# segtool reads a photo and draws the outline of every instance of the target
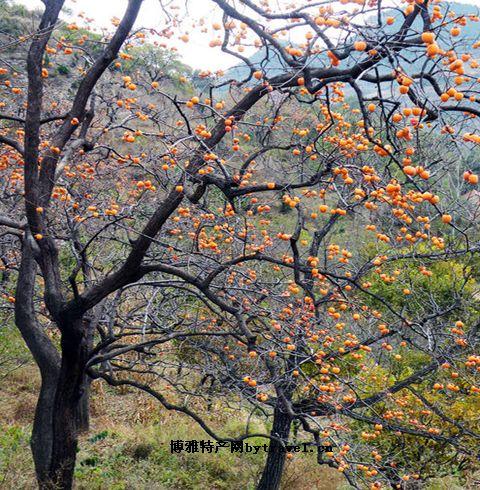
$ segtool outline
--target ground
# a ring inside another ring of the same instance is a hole
[[[103,489],[116,490],[186,490],[215,489],[242,490],[253,489],[261,471],[265,455],[231,454],[229,449],[223,449],[217,454],[170,454],[170,440],[207,440],[211,438],[192,421],[185,416],[166,411],[154,400],[133,390],[113,389],[100,382],[94,382],[91,407],[92,419],[90,432],[81,437],[76,472],[76,485],[78,489],[91,490]],[[16,358],[0,364],[0,489],[36,489],[32,460],[29,448],[29,438],[39,384],[39,374],[15,334],[1,340],[15,346]],[[292,490],[314,489],[321,490],[346,489],[341,475],[335,471],[318,467],[314,455],[297,456],[288,462],[282,488]],[[220,407],[215,407],[211,419],[217,431],[234,434],[243,423]],[[258,440],[256,444],[263,444],[265,440]]]

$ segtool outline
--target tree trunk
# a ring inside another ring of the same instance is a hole
[[[35,285],[36,265],[28,240],[25,240],[16,293],[15,312],[15,321],[41,372],[41,388],[36,408],[32,432],[31,445],[38,484],[42,490],[50,489],[63,490],[72,488],[77,445],[77,415],[85,381],[85,367],[89,351],[89,329],[84,327],[82,318],[70,319],[59,325],[62,334],[61,345],[61,360],[58,352],[41,325],[37,322],[33,302]]]
[[[90,425],[90,411],[89,407],[90,395],[90,386],[91,380],[86,374],[83,382],[83,386],[81,389],[81,397],[77,407],[77,412],[76,419],[77,429],[79,433],[85,433],[89,431]]]
[[[39,485],[42,490],[68,490],[72,488],[78,441],[77,417],[82,396],[82,389],[85,378],[84,369],[88,354],[88,345],[86,333],[82,326],[82,320],[75,320],[71,325],[61,328],[62,338],[61,342],[62,352],[61,366],[56,386],[53,407],[54,416],[50,428],[52,443],[51,457],[48,472],[37,475]]]
[[[58,351],[45,332],[43,327],[38,323],[33,301],[34,297],[36,273],[37,267],[29,241],[29,236],[27,233],[23,243],[21,262],[17,282],[15,308],[15,322],[36,362],[41,374],[41,386],[34,417],[31,440],[31,446],[37,478],[40,486],[42,481],[48,481],[53,445],[54,402],[60,372],[61,360]]]
[[[284,466],[286,457],[286,452],[284,447],[279,441],[272,439],[270,443],[268,455],[260,481],[256,490],[277,490],[280,486]],[[274,411],[273,427],[270,433],[271,437],[277,437],[287,445],[292,421],[290,416],[286,413],[282,412],[280,408],[276,407]]]
[[[53,443],[53,434],[54,402],[58,379],[58,372],[51,372],[47,373],[42,373],[42,380],[39,397],[37,402],[30,443],[38,482],[48,481],[48,479]]]
[[[80,393],[81,397],[78,404],[77,409],[76,421],[77,425],[77,431],[80,433],[84,433],[89,431],[90,425],[90,390],[91,378],[85,373],[80,388]],[[84,323],[84,328],[86,335],[87,349],[89,353],[93,347],[94,334],[94,330],[97,323],[97,318],[85,318]]]

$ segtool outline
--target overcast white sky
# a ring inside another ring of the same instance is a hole
[[[208,47],[208,43],[212,39],[212,35],[202,35],[191,30],[190,42],[185,44],[178,40],[178,35],[190,30],[191,22],[185,22],[181,32],[177,33],[171,41],[171,45],[175,45],[178,49],[181,59],[187,64],[194,68],[215,70],[227,68],[238,63],[236,59],[221,52],[219,48],[212,49]],[[110,20],[114,17],[121,18],[127,4],[127,0],[66,0],[66,7],[73,11],[75,15],[83,11],[87,17],[95,18],[95,24],[101,27],[112,28]],[[187,2],[183,0],[178,4],[183,6],[188,2],[189,16],[193,21],[205,17],[208,26],[222,19],[215,4],[210,0],[191,0]],[[161,29],[165,27],[165,18],[160,8],[158,0],[144,0],[136,26],[141,26],[150,28]],[[39,0],[15,0],[31,8],[43,8],[43,3]],[[480,7],[480,0],[461,1]],[[73,20],[77,20],[74,15]]]
[[[191,22],[184,22],[181,29],[171,40],[170,45],[175,45],[178,49],[181,59],[187,64],[194,68],[215,70],[227,68],[238,63],[238,60],[221,52],[219,48],[213,49],[208,47],[208,43],[212,39],[212,35],[202,35],[191,30]],[[97,26],[112,29],[111,18],[116,17],[121,18],[127,5],[127,0],[67,0],[65,6],[76,14],[83,11],[87,17],[94,18]],[[160,30],[165,27],[165,16],[160,8],[158,0],[144,0],[136,25],[138,27],[154,28]],[[209,27],[213,22],[222,21],[215,4],[210,0],[191,0],[188,2],[189,16],[193,21],[204,17]],[[44,4],[39,0],[14,0],[31,8],[38,8],[43,10]],[[186,44],[178,40],[179,35],[185,32],[191,33],[190,42]],[[71,20],[79,21],[74,14]],[[184,7],[185,2],[177,2]]]

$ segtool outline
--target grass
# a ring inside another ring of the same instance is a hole
[[[170,440],[206,440],[211,439],[199,426],[185,416],[164,410],[150,397],[132,390],[115,390],[99,382],[92,384],[91,412],[92,420],[90,432],[81,437],[76,469],[76,488],[87,490],[170,490],[189,490],[212,489],[246,490],[254,489],[262,470],[265,454],[247,454],[231,453],[229,448],[221,448],[217,454],[170,454]],[[36,489],[33,463],[29,446],[30,433],[40,379],[35,366],[30,362],[26,364],[9,364],[8,371],[1,372],[0,401],[0,489]],[[342,488],[343,480],[337,472],[318,467],[312,454],[297,456],[287,463],[282,487],[291,490],[310,488],[321,490],[336,490]],[[212,413],[204,415],[219,433],[236,434],[242,423],[241,414],[234,415],[217,406]],[[25,352],[17,333],[12,332],[2,337],[25,363]],[[251,444],[264,444],[262,439]]]
[[[220,449],[216,454],[187,453],[171,454],[170,440],[209,440],[209,436],[189,418],[163,409],[150,397],[132,389],[114,389],[100,382],[94,382],[92,386],[91,413],[92,417],[90,433],[81,436],[75,474],[76,488],[83,490],[224,490],[253,490],[263,468],[265,453],[253,454],[231,453],[229,448]],[[30,433],[40,379],[36,368],[29,359],[21,340],[16,331],[5,328],[1,332],[0,339],[4,348],[0,359],[0,490],[28,490],[36,488],[33,463],[29,446]],[[338,472],[317,465],[313,454],[299,454],[287,463],[282,483],[285,490],[347,490],[348,486]],[[244,425],[243,414],[230,411],[218,405],[209,413],[203,415],[216,432],[227,435],[237,434]],[[478,488],[480,477],[478,472],[462,484],[455,476],[431,479],[422,488],[426,490],[464,490]],[[254,433],[266,430],[261,421],[256,421],[251,429]],[[250,439],[250,444],[264,444],[264,439]]]
[[[113,389],[100,382],[94,382],[92,386],[91,413],[91,431],[81,436],[75,474],[76,488],[83,490],[224,490],[253,490],[263,468],[265,453],[251,454],[231,453],[229,448],[221,448],[217,454],[171,454],[170,440],[209,440],[209,436],[189,418],[163,409],[152,398],[131,389]],[[31,362],[17,332],[5,328],[0,334],[4,352],[9,352],[8,358],[0,357],[0,490],[27,490],[36,488],[33,463],[29,446],[30,433],[40,379],[36,368]],[[347,490],[348,486],[338,472],[317,465],[313,454],[299,454],[287,462],[282,484],[282,489],[295,490],[313,489],[320,490]],[[216,432],[227,435],[236,435],[244,424],[243,413],[229,411],[219,405],[204,416]],[[458,490],[478,488],[479,473],[462,485],[455,476],[433,479],[425,483],[424,490]],[[266,431],[261,421],[257,421],[251,431]],[[264,444],[264,439],[250,439],[251,444]]]

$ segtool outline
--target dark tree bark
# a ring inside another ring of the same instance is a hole
[[[49,471],[53,442],[53,433],[52,428],[54,409],[54,401],[60,368],[60,355],[42,328],[37,322],[33,302],[37,265],[33,255],[31,244],[31,238],[28,233],[23,242],[21,265],[19,271],[15,308],[15,320],[18,327],[39,368],[41,376],[41,386],[36,408],[32,432],[31,445],[36,471],[39,481],[46,479]]]
[[[77,431],[80,433],[88,432],[90,425],[90,389],[91,379],[85,372],[79,388],[79,394],[80,398],[77,405],[76,418]],[[86,334],[86,348],[88,353],[90,353],[93,347],[94,337],[94,331],[96,327],[96,322],[97,318],[93,315],[94,318],[85,319],[84,323],[84,327]]]
[[[40,488],[42,483],[49,481],[49,472],[51,460],[53,443],[53,435],[54,401],[58,377],[58,373],[42,374],[42,382],[39,396],[36,407],[31,439],[31,446],[36,472],[37,478]]]
[[[61,346],[62,350],[62,359],[60,372],[55,395],[54,406],[52,458],[49,470],[49,483],[54,487],[62,490],[72,488],[74,471],[78,441],[77,416],[79,404],[82,397],[82,389],[85,377],[85,367],[88,357],[88,335],[83,326],[82,318],[70,320],[66,319],[65,324],[60,327],[62,334]]]
[[[80,388],[80,399],[77,408],[76,419],[77,431],[80,433],[84,433],[89,431],[90,425],[90,387],[91,379],[85,374],[83,382]]]
[[[280,486],[281,479],[286,459],[286,451],[284,445],[277,438],[287,445],[291,426],[292,420],[289,414],[282,411],[281,407],[276,407],[274,413],[273,426],[270,435],[276,439],[271,439],[268,455],[260,481],[256,490],[277,490]]]
[[[39,398],[37,404],[32,432],[31,445],[39,487],[46,490],[57,489],[72,489],[75,463],[78,442],[79,424],[79,413],[88,417],[88,412],[81,412],[82,404],[88,404],[88,392],[84,392],[84,385],[86,381],[85,368],[89,350],[87,334],[83,329],[81,318],[73,321],[66,332],[62,334],[62,355],[61,364],[55,364],[49,368],[42,365],[41,371],[42,381]]]

